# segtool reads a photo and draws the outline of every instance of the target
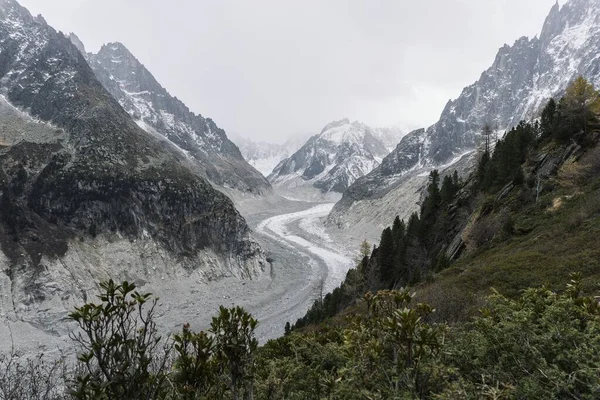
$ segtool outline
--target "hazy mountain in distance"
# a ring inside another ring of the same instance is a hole
[[[280,189],[300,192],[317,190],[324,194],[333,193],[341,193],[357,179],[377,167],[382,159],[388,152],[388,146],[378,137],[381,133],[359,122],[350,122],[347,118],[339,121],[332,122],[323,128],[321,133],[312,137],[295,153],[275,167],[268,179],[272,184]]]
[[[299,149],[308,139],[308,135],[298,135],[289,139],[283,144],[260,141],[257,142],[250,139],[239,136],[230,137],[239,148],[246,161],[266,177],[270,175],[274,168],[283,160],[287,158]]]

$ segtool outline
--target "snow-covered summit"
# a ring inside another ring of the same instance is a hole
[[[342,192],[358,178],[366,174],[378,165],[381,160],[388,152],[385,144],[376,137],[375,130],[359,122],[351,122],[347,119],[332,122],[325,126],[321,133],[310,138],[307,143],[289,158],[280,163],[268,178],[273,185],[285,188],[301,188],[305,186],[311,186],[325,192]]]

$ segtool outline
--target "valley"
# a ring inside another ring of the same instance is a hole
[[[446,42],[461,24],[439,3],[435,10],[454,26],[434,35],[393,31],[409,13],[390,0],[371,10],[355,9],[357,18],[321,3],[307,19],[288,6],[278,18],[274,5],[251,7],[270,19],[246,12],[235,20],[240,5],[213,12],[203,3],[189,32],[172,37],[167,23],[136,27],[143,40],[115,28],[116,37],[91,37],[85,26],[74,26],[82,38],[20,4],[41,0],[0,0],[0,400],[129,399],[133,400],[262,399],[477,399],[600,398],[600,249],[600,0],[567,0],[555,3],[534,37],[524,36],[499,48],[493,62],[456,35],[461,60]],[[507,40],[522,30],[505,3]],[[386,9],[373,21],[378,29],[355,29]],[[489,65],[478,78],[468,68]],[[256,22],[227,39],[237,25]],[[294,28],[291,20],[302,20],[302,29]],[[485,47],[501,44],[491,37]],[[160,31],[165,41],[150,37]]]
[[[274,195],[270,197],[269,212],[251,203],[252,208],[259,211],[246,216],[249,225],[255,232],[255,237],[267,254],[270,262],[264,273],[252,279],[239,280],[236,276],[208,282],[194,275],[181,279],[170,277],[157,278],[147,282],[141,279],[133,279],[142,290],[152,293],[160,298],[157,310],[157,322],[161,333],[166,334],[178,331],[183,323],[189,322],[194,329],[208,329],[212,317],[217,313],[219,306],[243,306],[261,322],[256,331],[256,338],[262,343],[281,336],[286,322],[292,323],[304,315],[315,299],[331,291],[341,283],[353,262],[351,256],[328,236],[323,227],[323,221],[334,205],[330,203],[315,203],[295,201]],[[42,326],[31,321],[3,317],[0,326],[1,352],[8,352],[13,347],[20,351],[34,352],[41,351],[54,351],[60,348],[66,349],[72,345],[67,335],[75,327],[63,319],[48,326]],[[251,198],[250,202],[263,202],[263,199]],[[38,310],[41,315],[49,310]],[[67,309],[61,313],[66,318]]]
[[[302,317],[317,298],[330,292],[342,282],[353,263],[352,254],[330,238],[323,228],[323,222],[334,205],[329,203],[314,203],[290,200],[277,196],[271,196],[270,210],[244,216],[255,233],[255,237],[268,254],[269,268],[260,276],[251,280],[240,280],[236,278],[227,278],[206,284],[176,281],[164,286],[149,285],[146,289],[162,297],[165,301],[160,303],[159,324],[175,332],[183,322],[190,322],[194,329],[207,329],[219,306],[242,306],[261,322],[256,329],[256,337],[261,343],[282,336],[286,322],[292,323],[298,318]]]

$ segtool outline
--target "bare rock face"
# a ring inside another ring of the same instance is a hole
[[[86,53],[83,43],[72,33],[70,39],[84,55],[97,78],[104,87],[132,117],[140,127],[150,134],[166,141],[177,150],[194,165],[199,173],[216,185],[256,195],[264,194],[270,191],[270,184],[256,169],[246,162],[237,146],[229,140],[225,132],[211,119],[192,113],[184,103],[172,95],[161,85],[141,62],[121,43],[111,43],[103,46],[97,54]]]
[[[500,135],[524,119],[531,119],[537,117],[550,97],[561,96],[571,81],[581,75],[600,87],[600,2],[593,0],[571,0],[561,8],[557,3],[550,12],[539,38],[520,38],[511,46],[506,45],[500,49],[492,66],[484,72],[476,83],[465,88],[459,97],[446,105],[438,122],[425,130],[417,130],[404,137],[395,150],[384,159],[379,167],[350,186],[332,212],[329,219],[330,224],[347,227],[375,212],[371,206],[376,204],[377,200],[390,195],[391,191],[398,192],[394,198],[412,197],[418,199],[413,193],[415,189],[414,185],[406,186],[402,183],[433,169],[452,169],[452,165],[474,151],[483,126],[487,123]],[[418,208],[413,201],[407,210],[404,203],[389,208],[390,213],[384,216],[388,224],[395,214],[406,215]]]
[[[0,0],[0,316],[15,324],[29,324],[43,330],[56,329],[73,304],[79,304],[93,294],[98,281],[110,278],[147,283],[184,279],[206,281],[224,276],[253,277],[262,272],[266,262],[245,221],[229,200],[191,167],[187,158],[140,128],[100,83],[84,57],[70,40],[47,25],[43,19],[33,17],[14,0]]]

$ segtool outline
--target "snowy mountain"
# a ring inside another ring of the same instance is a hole
[[[119,103],[133,118],[142,129],[159,138],[166,139],[182,153],[197,165],[199,172],[216,185],[259,194],[264,193],[270,189],[270,185],[263,176],[245,161],[238,148],[212,120],[192,113],[184,103],[169,94],[167,90],[159,84],[149,71],[120,43],[111,43],[103,46],[97,54],[86,53],[83,43],[72,33],[70,39],[85,55],[97,78]]]
[[[366,174],[378,166],[381,160],[388,152],[385,144],[375,136],[372,129],[359,122],[350,123],[348,118],[328,124],[321,133],[310,138],[306,144],[290,157],[277,165],[268,179],[273,185],[286,190],[294,189],[299,192],[309,187],[315,188],[324,193],[334,192],[341,193],[357,179]]]
[[[288,158],[294,153],[306,142],[307,138],[303,136],[299,136],[288,140],[283,144],[264,142],[256,142],[246,138],[231,138],[238,146],[242,154],[246,161],[266,177],[270,175],[275,167],[282,161]]]
[[[260,274],[266,263],[262,250],[253,239],[249,228],[230,200],[196,172],[182,153],[141,129],[98,80],[81,53],[63,34],[54,30],[40,17],[34,17],[14,0],[0,0],[0,339],[5,345],[13,336],[30,347],[42,343],[49,347],[67,332],[66,312],[96,294],[97,282],[109,279],[126,280],[158,288],[177,282],[202,282],[226,276],[248,277]],[[215,144],[221,142],[221,149],[228,146],[217,130],[212,130]]]
[[[572,80],[580,74],[592,81],[596,86],[600,86],[600,2],[596,0],[571,0],[562,7],[555,5],[546,20],[539,38],[520,38],[511,46],[506,45],[500,49],[492,66],[484,72],[476,83],[465,88],[460,96],[447,104],[438,122],[427,129],[414,131],[405,137],[391,154],[371,173],[355,182],[345,193],[330,215],[329,223],[344,228],[351,226],[364,230],[370,225],[381,226],[388,224],[396,213],[405,218],[416,209],[428,171],[434,168],[451,170],[464,169],[473,161],[473,155],[481,129],[487,123],[502,132],[517,124],[521,120],[536,117],[550,97],[561,95]]]

